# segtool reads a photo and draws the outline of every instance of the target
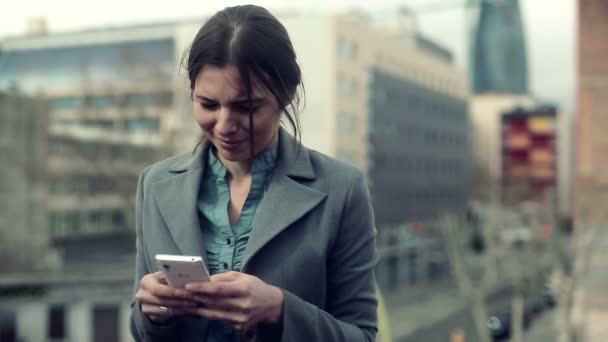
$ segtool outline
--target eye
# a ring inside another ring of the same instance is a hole
[[[217,109],[218,108],[218,104],[216,103],[209,103],[199,102],[201,107],[206,110],[213,111]]]
[[[241,113],[245,113],[247,114],[251,112],[251,113],[255,113],[259,108],[259,106],[254,106],[240,105],[236,105],[234,108],[234,110]]]

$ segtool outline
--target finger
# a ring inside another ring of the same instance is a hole
[[[185,299],[189,298],[189,292],[181,289],[176,289],[158,281],[159,278],[153,277],[153,281],[142,281],[141,287],[154,295],[154,296],[168,298],[180,298]]]
[[[213,296],[230,297],[240,297],[246,295],[247,293],[244,283],[236,281],[228,282],[216,282],[211,281],[207,282],[190,283],[186,285],[186,289],[190,291],[194,296],[199,295]]]
[[[247,315],[237,312],[232,312],[224,310],[213,309],[209,308],[200,308],[196,309],[189,309],[190,313],[192,313],[201,316],[210,320],[221,320],[227,322],[232,325],[236,327],[240,327],[244,326],[248,323],[249,319]]]
[[[180,299],[159,297],[155,296],[148,292],[142,290],[141,294],[139,291],[136,295],[137,302],[144,304],[159,305],[175,307],[194,307],[198,306],[197,301],[191,300],[184,300]]]
[[[167,318],[178,315],[184,315],[190,313],[189,309],[184,308],[170,307],[158,305],[142,304],[141,310],[144,314],[149,315],[165,318]]]
[[[243,275],[243,273],[234,271],[229,271],[231,272],[227,272],[215,274],[210,277],[211,281],[217,281],[221,282],[234,281],[236,280]]]
[[[163,284],[168,285],[166,278],[163,272],[159,271],[156,272],[151,275],[159,282]]]
[[[195,296],[194,300],[198,305],[200,307],[204,307],[212,309],[235,312],[239,312],[247,314],[250,308],[247,304],[248,301],[246,297],[239,297],[199,296]]]

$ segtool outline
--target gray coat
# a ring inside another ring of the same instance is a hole
[[[374,267],[377,261],[373,215],[362,174],[355,168],[298,145],[293,137],[281,129],[277,163],[263,201],[260,205],[245,253],[242,270],[282,289],[284,294],[283,318],[280,327],[259,325],[243,334],[246,340],[271,341],[342,341],[347,342],[374,341],[377,330],[377,301],[374,290]],[[204,255],[202,237],[196,206],[199,186],[204,169],[208,145],[204,143],[195,153],[182,154],[157,163],[145,169],[139,179],[136,204],[136,220],[137,246],[135,292],[143,275],[158,271],[154,258],[156,254]],[[167,325],[154,325],[141,311],[139,305],[134,304],[131,316],[131,332],[137,341],[203,341],[207,327],[206,320],[193,316],[175,317]]]

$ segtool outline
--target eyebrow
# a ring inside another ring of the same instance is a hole
[[[248,104],[250,100],[246,99],[239,99],[241,100],[230,101],[229,103],[233,105],[237,105]],[[205,97],[206,96],[195,95],[196,98],[203,101],[217,103],[218,101],[216,100]],[[251,103],[259,103],[265,101],[265,98],[261,97],[256,97],[258,98],[253,98],[251,99]]]

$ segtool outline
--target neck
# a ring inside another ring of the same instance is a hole
[[[234,161],[224,160],[220,157],[221,162],[225,167],[230,178],[231,179],[238,182],[244,180],[250,175],[251,167],[253,160],[243,161]]]
[[[226,169],[229,177],[234,181],[239,182],[245,179],[250,176],[251,167],[255,159],[259,154],[263,153],[269,149],[275,144],[278,143],[278,138],[279,136],[278,131],[275,136],[271,141],[271,143],[267,146],[257,155],[253,158],[249,160],[243,161],[231,161],[223,159],[219,154],[218,157]]]

